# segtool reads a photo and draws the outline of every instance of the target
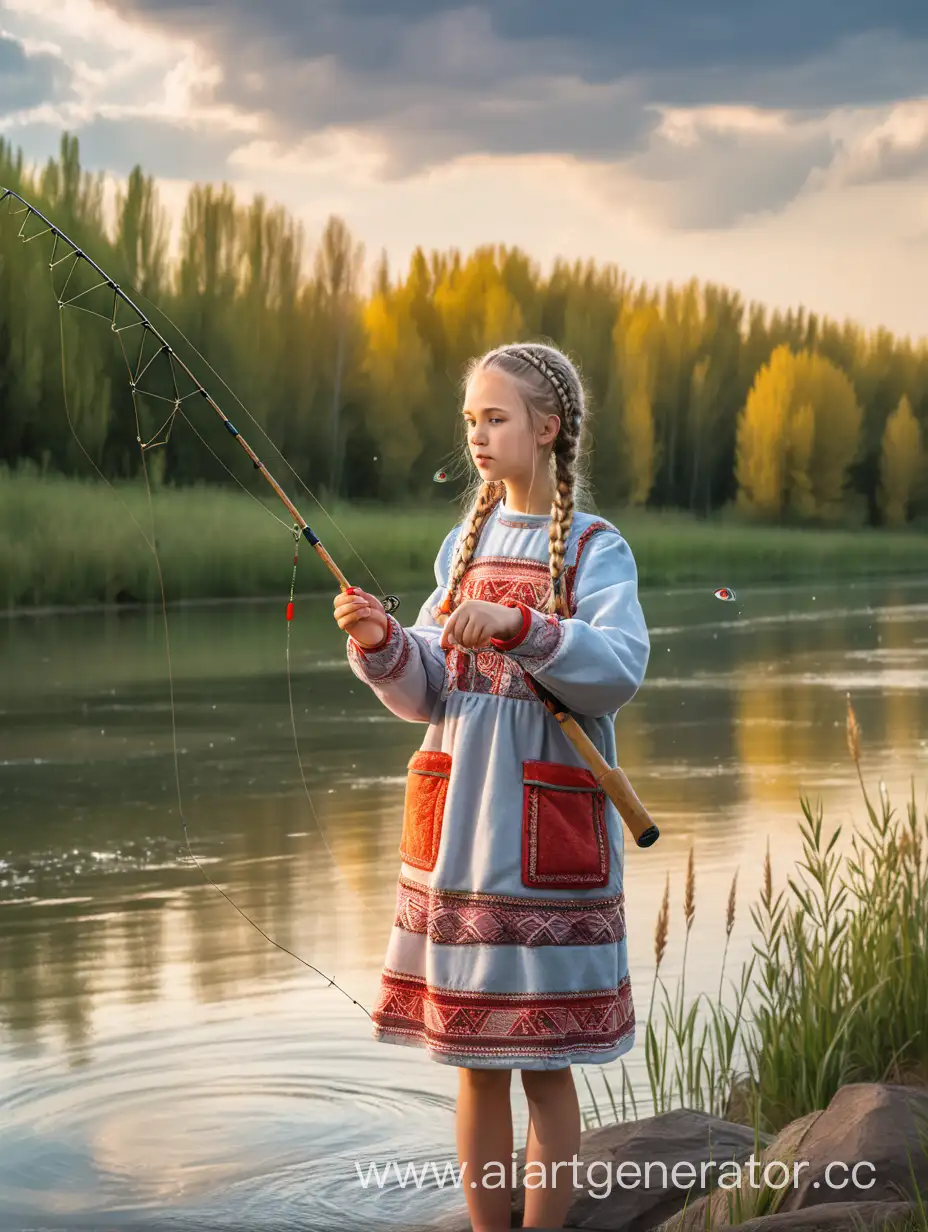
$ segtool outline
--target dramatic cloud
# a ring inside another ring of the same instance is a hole
[[[864,265],[870,289],[860,302],[868,312],[920,313],[909,269],[928,222],[928,9],[923,0],[781,0],[699,0],[654,0],[635,6],[610,0],[309,0],[0,0],[0,77],[0,132],[36,159],[52,152],[63,128],[79,135],[85,164],[122,176],[136,160],[160,178],[179,203],[189,180],[230,180],[244,197],[257,191],[283,203],[316,229],[330,212],[341,213],[374,250],[385,244],[400,262],[415,244],[520,243],[543,259],[565,252],[619,260],[647,277],[733,276],[755,293],[812,298],[815,285],[831,286],[834,304],[855,304]],[[48,74],[67,65],[68,87]]]
[[[172,38],[194,40],[216,68],[215,102],[260,117],[264,136],[284,156],[300,148],[308,135],[331,130],[353,133],[374,155],[380,180],[415,176],[467,156],[517,157],[561,154],[590,167],[587,183],[621,195],[665,226],[722,227],[782,207],[824,173],[835,154],[844,148],[840,133],[825,121],[837,110],[886,105],[928,89],[928,8],[911,0],[888,0],[877,13],[869,0],[786,0],[779,6],[748,0],[733,11],[727,0],[658,0],[634,8],[600,0],[573,7],[558,0],[501,0],[477,5],[430,0],[284,0],[259,6],[247,0],[104,0],[120,14]],[[680,116],[690,132],[680,140]]]
[[[41,104],[64,97],[68,92],[71,74],[60,58],[45,51],[34,51],[30,53],[22,42],[0,30],[0,115],[26,111]]]

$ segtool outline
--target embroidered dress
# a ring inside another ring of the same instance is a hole
[[[571,618],[543,613],[551,582],[548,563],[549,515],[509,512],[501,501],[487,517],[457,599],[474,598],[519,605],[524,625],[512,639],[475,652],[443,651],[432,610],[444,596],[460,525],[448,534],[435,562],[436,587],[412,627],[404,628],[391,616],[383,645],[366,651],[349,637],[347,654],[352,670],[398,718],[429,725],[408,767],[396,909],[373,1015],[375,1040],[422,1047],[437,1062],[463,1067],[548,1069],[614,1060],[634,1046],[635,1020],[628,966],[623,886],[624,826],[617,811],[563,732],[524,680],[527,671],[568,706],[604,757],[615,765],[614,714],[634,696],[644,677],[650,649],[631,549],[611,522],[574,512],[563,575]]]

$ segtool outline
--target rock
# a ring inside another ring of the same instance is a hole
[[[928,1092],[886,1084],[853,1084],[839,1089],[826,1110],[812,1113],[789,1124],[761,1154],[754,1168],[745,1173],[740,1189],[720,1188],[709,1197],[700,1199],[662,1225],[660,1232],[696,1232],[706,1227],[706,1207],[710,1207],[710,1227],[753,1226],[756,1216],[785,1218],[786,1213],[831,1206],[892,1204],[914,1196],[907,1151],[911,1153],[916,1179],[922,1192],[928,1192],[928,1156],[918,1140],[921,1120],[928,1124]],[[734,1180],[733,1175],[718,1174],[718,1181]],[[771,1168],[768,1185],[763,1184],[768,1164]]]
[[[737,1226],[736,1232],[860,1232],[864,1229],[878,1230],[901,1227],[912,1210],[906,1202],[840,1202],[814,1206],[799,1210],[757,1217]]]
[[[753,1130],[687,1109],[582,1133],[577,1174],[580,1185],[563,1226],[593,1232],[695,1232],[706,1227],[706,1205],[710,1205],[710,1226],[737,1227],[744,1232],[834,1232],[857,1227],[850,1214],[856,1211],[875,1228],[905,1216],[913,1191],[909,1153],[919,1190],[928,1195],[928,1137],[923,1146],[919,1135],[928,1132],[928,1090],[887,1084],[853,1084],[840,1089],[825,1110],[811,1113],[787,1125],[774,1140],[763,1136],[757,1152]],[[466,1211],[434,1225],[443,1232],[471,1232]],[[719,1189],[718,1180],[733,1180],[734,1168],[720,1172],[722,1163],[742,1164],[742,1190]],[[513,1191],[513,1227],[521,1226],[525,1190]],[[786,1166],[771,1170],[766,1191],[763,1186],[764,1168],[777,1161]]]

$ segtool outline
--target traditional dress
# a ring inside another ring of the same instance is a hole
[[[527,685],[526,671],[568,707],[606,759],[615,765],[614,714],[635,695],[645,675],[651,644],[637,592],[637,568],[630,548],[613,524],[578,511],[573,516],[563,575],[571,618],[543,613],[551,582],[548,563],[549,516],[509,512],[502,501],[490,512],[460,586],[458,602],[472,598],[517,605],[524,621],[518,635],[475,652],[441,649],[433,609],[445,595],[460,525],[448,534],[435,562],[436,587],[412,627],[404,628],[391,616],[383,645],[366,651],[349,637],[347,654],[352,669],[397,717],[429,725],[421,745],[409,762],[395,915],[373,1016],[375,1040],[423,1047],[435,1061],[462,1067],[548,1069],[614,1060],[634,1046],[635,1019],[629,978],[623,886],[624,840],[622,819],[554,718]]]

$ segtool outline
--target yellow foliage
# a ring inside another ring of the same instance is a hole
[[[904,525],[908,518],[909,507],[924,461],[920,426],[914,415],[908,398],[904,395],[897,407],[889,416],[884,429],[881,452],[879,501],[884,520],[889,525]]]
[[[399,483],[420,449],[420,435],[415,420],[415,411],[427,403],[429,396],[429,356],[410,315],[407,297],[389,292],[374,295],[365,306],[364,321],[367,345],[364,370],[371,387],[369,429],[378,443],[382,474],[387,485]]]
[[[846,375],[825,357],[805,350],[795,355],[787,345],[776,347],[767,364],[760,368],[738,423],[736,446],[736,474],[739,486],[738,505],[745,512],[766,517],[778,517],[788,510],[804,517],[834,519],[841,511],[849,467],[855,459],[859,445],[862,414],[854,389]]]
[[[620,313],[614,332],[614,344],[623,393],[622,418],[627,455],[624,460],[628,501],[634,505],[644,505],[651,494],[659,462],[654,419],[654,399],[661,354],[661,319],[652,303],[624,310]]]

